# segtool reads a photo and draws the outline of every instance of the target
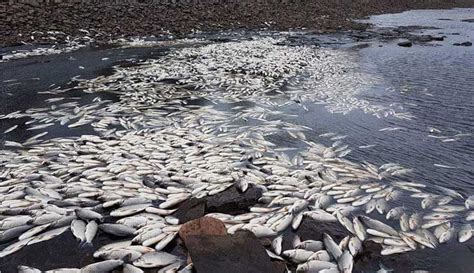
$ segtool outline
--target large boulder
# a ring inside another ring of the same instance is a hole
[[[230,214],[234,215],[243,213],[248,212],[250,207],[258,203],[258,199],[262,196],[262,190],[252,185],[250,185],[246,192],[243,193],[237,190],[235,186],[228,189],[218,194],[211,196],[207,198],[207,207],[206,212],[211,213],[215,212],[222,213]]]
[[[205,215],[206,205],[206,199],[202,198],[201,199],[193,198],[182,203],[174,214],[175,217],[179,219],[180,223],[185,223],[192,220],[197,219],[204,216]]]
[[[265,249],[253,233],[246,231],[240,231],[232,235],[194,235],[187,238],[186,246],[193,263],[195,269],[197,273],[240,273],[244,272],[249,273],[269,273],[282,272],[272,262]]]
[[[305,217],[303,221],[300,226],[296,232],[296,234],[300,236],[301,240],[323,240],[323,234],[326,233],[328,234],[338,242],[346,236],[351,234],[338,222],[320,222],[315,220],[311,218]]]

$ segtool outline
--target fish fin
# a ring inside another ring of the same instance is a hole
[[[295,235],[292,242],[293,246],[294,247],[300,244],[301,242],[301,241],[300,237],[296,234]]]
[[[84,249],[87,248],[93,247],[93,243],[92,242],[82,241],[80,243],[80,248]]]

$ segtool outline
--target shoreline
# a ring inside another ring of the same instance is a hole
[[[371,15],[401,12],[412,9],[446,9],[460,7],[474,7],[474,3],[467,0],[452,1],[448,3],[442,0],[424,1],[415,1],[403,0],[392,3],[370,0],[338,1],[323,0],[311,1],[304,0],[297,3],[246,3],[245,1],[220,4],[201,3],[168,5],[164,4],[130,3],[119,4],[99,3],[55,3],[37,5],[0,3],[0,24],[0,48],[27,44],[40,45],[63,44],[73,41],[79,43],[86,43],[92,40],[96,43],[107,43],[112,40],[144,36],[169,37],[183,38],[192,33],[231,30],[268,30],[283,31],[303,29],[311,32],[330,33],[345,30],[365,30],[369,25],[353,21]]]
[[[330,35],[292,35],[285,40],[256,37],[235,43],[217,39],[205,47],[188,46],[173,52],[154,50],[81,50],[54,57],[44,57],[4,64],[5,110],[7,124],[0,124],[0,132],[5,132],[5,145],[11,147],[0,159],[0,181],[13,193],[36,194],[42,199],[44,189],[54,189],[47,206],[36,207],[36,198],[29,198],[26,209],[12,208],[6,205],[25,201],[21,196],[2,203],[5,217],[33,218],[35,225],[52,212],[77,223],[99,225],[90,240],[93,245],[79,243],[77,226],[67,221],[50,223],[54,228],[35,235],[33,241],[0,262],[0,271],[15,272],[20,265],[46,270],[63,267],[90,269],[93,262],[115,260],[111,254],[129,250],[130,256],[120,258],[131,264],[131,254],[140,255],[123,246],[101,253],[102,247],[139,236],[114,233],[112,224],[126,224],[141,235],[161,224],[167,238],[151,243],[133,239],[133,248],[148,251],[148,245],[184,261],[190,258],[197,272],[286,272],[287,266],[292,270],[304,264],[287,254],[301,250],[299,241],[324,241],[326,236],[339,243],[352,234],[346,223],[356,219],[379,220],[401,203],[407,206],[406,214],[429,213],[412,194],[413,186],[437,200],[459,201],[469,194],[469,163],[458,163],[465,153],[453,146],[466,140],[460,136],[470,128],[452,117],[466,116],[460,120],[469,120],[470,115],[456,109],[468,109],[468,101],[447,100],[468,91],[470,70],[462,71],[462,65],[471,63],[468,58],[457,67],[460,47],[438,56],[446,47],[415,47],[417,53],[383,41],[408,35],[406,27],[378,34],[368,31],[358,35],[364,42],[373,38],[382,41],[357,52],[336,51],[317,46],[324,43],[322,36],[339,37],[341,32]],[[453,240],[446,245],[412,251],[388,256],[382,255],[383,243],[365,241],[352,261],[355,272],[379,270],[379,263],[398,272],[429,270],[433,272],[469,272],[474,240],[461,245]],[[340,185],[331,183],[336,175],[351,189],[348,193],[359,200],[378,194],[381,206],[333,217],[326,223],[312,218],[313,213],[332,210],[347,201],[329,191]],[[360,95],[359,86],[377,86],[372,99]],[[77,207],[98,212],[102,216],[96,221],[76,211]],[[319,204],[319,195],[334,200],[321,211],[307,204]],[[422,115],[433,105],[447,115]],[[139,211],[119,215],[131,204],[138,201]],[[0,257],[11,251],[9,239],[1,248]],[[398,231],[398,221],[382,221]],[[198,230],[196,240],[192,226],[214,227]],[[450,79],[451,85],[439,85],[438,79]],[[427,133],[437,137],[436,142],[425,141]],[[53,231],[54,239],[41,241],[43,237]],[[426,70],[431,59],[438,69]],[[464,212],[451,220],[457,226]],[[242,78],[248,79],[243,86],[233,83]],[[186,192],[187,200],[172,204]],[[444,181],[455,181],[442,191]],[[426,42],[424,35],[412,42]],[[407,121],[420,116],[424,122]],[[453,44],[449,35],[443,45]],[[128,169],[118,173],[117,164]],[[344,115],[355,109],[365,112]],[[222,165],[236,166],[228,172]],[[228,253],[232,253],[232,259],[221,259]],[[453,61],[441,65],[440,58]],[[211,87],[198,88],[203,81]],[[264,147],[263,157],[255,153]],[[389,120],[385,113],[399,117]],[[451,156],[438,159],[437,153]],[[347,31],[351,36],[362,31]],[[66,82],[79,80],[76,86]],[[303,77],[314,81],[298,81]],[[247,56],[255,56],[250,63]]]

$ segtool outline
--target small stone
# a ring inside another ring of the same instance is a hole
[[[472,42],[467,41],[467,42],[460,43],[460,46],[466,46],[467,47],[472,46]]]
[[[399,41],[398,46],[405,47],[410,47],[412,46],[412,42],[410,41],[401,41],[403,42],[400,42]]]

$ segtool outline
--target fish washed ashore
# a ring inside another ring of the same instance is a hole
[[[73,37],[84,36],[83,30],[88,30],[96,42],[107,42],[112,39],[154,35],[156,36],[183,35],[198,31],[208,31],[246,29],[258,29],[283,30],[304,28],[315,31],[330,32],[346,29],[356,29],[365,28],[364,24],[356,23],[351,20],[373,14],[392,13],[413,9],[465,7],[474,7],[474,2],[469,0],[458,0],[454,1],[436,0],[425,1],[417,0],[384,1],[372,0],[336,1],[330,0],[302,1],[222,1],[218,3],[210,3],[206,1],[194,1],[184,4],[170,4],[142,3],[112,3],[105,1],[70,3],[26,4],[0,3],[0,46],[12,46],[27,43],[39,44],[66,43],[68,36]]]
[[[474,197],[471,190],[461,191],[434,184],[427,178],[415,179],[411,176],[416,170],[395,162],[376,164],[351,159],[350,136],[309,127],[295,119],[309,114],[314,121],[322,121],[314,109],[321,104],[329,114],[346,115],[356,112],[379,119],[400,120],[409,124],[416,118],[403,106],[364,100],[358,96],[363,88],[379,81],[356,68],[355,56],[349,51],[305,45],[306,38],[283,34],[246,37],[225,42],[205,43],[171,47],[159,57],[141,59],[133,63],[115,63],[111,70],[95,77],[73,76],[72,85],[43,87],[37,94],[39,103],[23,109],[5,109],[0,115],[0,130],[4,139],[0,153],[0,271],[9,272],[38,272],[61,268],[52,272],[183,272],[294,272],[385,272],[379,265],[403,272],[419,269],[441,272],[439,259],[448,248],[459,257],[473,244]],[[75,52],[31,58],[61,59],[78,66],[82,52]],[[22,80],[10,78],[3,81],[8,88],[21,86]],[[459,264],[455,272],[470,272],[471,264]],[[50,74],[55,69],[69,71],[49,61]],[[81,73],[93,70],[91,61],[88,66],[77,68]],[[3,63],[4,67],[31,60],[27,59]],[[379,131],[398,131],[397,127],[387,127]],[[414,263],[413,256],[427,263]],[[15,94],[2,94],[11,99]],[[68,136],[58,134],[70,131]]]
[[[0,272],[78,272],[238,273],[385,272],[473,272],[474,189],[471,152],[473,146],[471,89],[474,73],[469,46],[456,46],[474,39],[470,23],[474,8],[389,14],[389,19],[369,18],[376,28],[327,35],[303,32],[246,31],[203,33],[180,39],[169,37],[179,32],[164,32],[167,40],[142,39],[120,40],[105,31],[78,24],[78,35],[65,40],[66,45],[47,47],[23,46],[0,49],[0,53],[14,50],[0,59],[0,129]],[[67,30],[44,30],[32,33],[34,43],[60,42]],[[85,46],[110,39],[118,46]]]

